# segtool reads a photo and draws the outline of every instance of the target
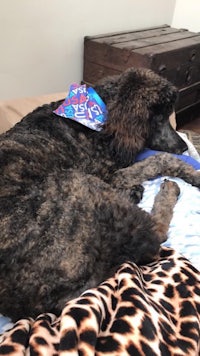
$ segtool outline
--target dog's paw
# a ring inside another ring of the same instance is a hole
[[[130,197],[131,201],[132,201],[136,204],[138,204],[141,200],[143,196],[144,188],[142,185],[136,185],[132,187],[130,191]]]
[[[172,190],[177,197],[180,195],[180,189],[177,183],[173,181],[171,181],[167,179],[165,179],[161,184],[160,189],[164,190],[168,192],[171,191],[172,193]]]

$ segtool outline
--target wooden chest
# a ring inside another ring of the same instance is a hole
[[[83,81],[90,84],[94,84],[98,80],[106,76],[120,73],[126,69],[133,66],[138,67],[146,67],[151,69],[170,80],[179,90],[179,98],[176,106],[178,126],[180,126],[186,122],[191,120],[200,114],[200,34],[190,32],[184,29],[176,29],[166,25],[158,27],[149,28],[142,30],[107,34],[84,38],[84,60]]]

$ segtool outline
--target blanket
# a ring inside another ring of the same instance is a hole
[[[88,290],[78,298],[67,303],[59,318],[52,314],[41,314],[36,320],[30,319],[21,320],[15,324],[11,330],[6,332],[1,336],[0,345],[0,355],[25,355],[96,356],[107,355],[111,356],[138,355],[143,356],[147,355],[158,356],[165,355],[198,356],[200,349],[200,274],[189,261],[170,248],[163,247],[160,252],[160,257],[157,261],[148,265],[139,267],[131,262],[123,263],[113,276],[96,288]]]

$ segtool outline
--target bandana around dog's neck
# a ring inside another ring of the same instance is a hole
[[[80,123],[94,130],[99,131],[102,129],[102,125],[106,120],[107,112],[105,103],[103,101],[97,93],[92,87],[87,88],[85,84],[81,85],[77,84],[78,83],[74,83],[70,86],[69,93],[64,101],[54,112],[56,114],[63,117],[71,119]]]

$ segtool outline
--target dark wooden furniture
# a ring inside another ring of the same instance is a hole
[[[150,68],[161,75],[169,79],[179,90],[179,98],[176,106],[178,126],[182,125],[186,122],[192,120],[200,114],[200,34],[190,32],[185,29],[176,29],[164,24],[163,26],[134,31],[107,34],[84,38],[84,62],[83,81],[90,84],[94,84],[98,80],[105,76],[120,73],[129,67],[145,67]]]

